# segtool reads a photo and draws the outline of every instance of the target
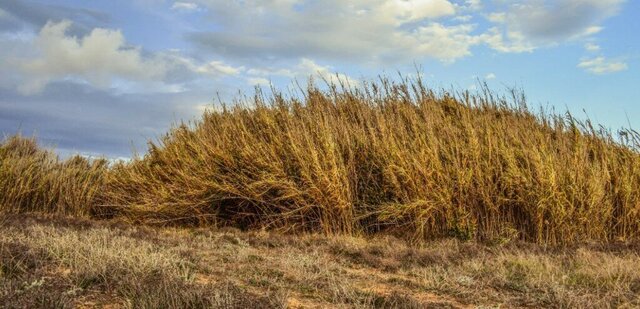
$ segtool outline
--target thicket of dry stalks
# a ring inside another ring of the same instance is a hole
[[[97,196],[100,192],[108,166],[107,161],[103,159],[89,160],[80,156],[74,156],[66,160],[60,160],[56,154],[50,151],[42,149],[37,145],[35,138],[26,138],[18,135],[6,138],[0,145],[0,210],[12,213],[21,212],[39,212],[83,216],[87,216],[95,204]]]
[[[134,222],[231,225],[243,228],[269,228],[330,233],[363,234],[383,232],[418,239],[446,236],[482,239],[518,238],[539,243],[554,244],[585,240],[637,239],[640,233],[640,134],[630,129],[615,134],[564,114],[532,111],[517,92],[508,97],[498,96],[486,89],[477,94],[430,91],[420,79],[395,83],[384,79],[357,87],[332,86],[324,90],[312,85],[297,98],[276,94],[267,98],[258,92],[253,101],[208,111],[195,123],[179,125],[150,146],[147,155],[109,166],[103,161],[89,162],[78,157],[62,162],[34,147],[32,139],[10,138],[0,147],[0,203],[10,211],[41,210],[93,216],[122,216]]]

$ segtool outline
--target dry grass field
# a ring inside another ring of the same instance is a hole
[[[0,302],[3,308],[325,308],[502,308],[522,307],[587,308],[640,307],[640,260],[638,244],[582,245],[552,248],[528,243],[514,243],[503,245],[483,245],[451,239],[427,242],[417,246],[390,236],[371,238],[340,236],[329,237],[317,234],[291,235],[261,231],[244,232],[230,228],[165,228],[136,226],[112,221],[106,222],[37,215],[11,215],[4,218],[0,226]]]
[[[9,308],[123,307],[128,308],[360,307],[364,308],[481,307],[638,307],[640,287],[640,133],[630,129],[613,132],[566,114],[530,110],[523,95],[500,96],[486,89],[476,94],[429,90],[419,79],[397,83],[384,79],[355,88],[344,85],[310,86],[297,96],[255,94],[255,98],[207,111],[200,120],[176,125],[170,132],[149,144],[148,153],[123,163],[77,156],[62,160],[51,151],[39,147],[35,138],[8,136],[0,145],[0,305]]]

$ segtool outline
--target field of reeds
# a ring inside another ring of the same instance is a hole
[[[354,235],[386,234],[416,241],[445,237],[496,242],[521,240],[545,244],[566,244],[571,242],[637,240],[640,233],[640,134],[630,129],[613,132],[579,120],[568,114],[528,107],[523,96],[514,91],[503,97],[485,88],[477,93],[429,90],[419,79],[396,82],[384,79],[354,87],[343,85],[309,86],[298,95],[266,94],[258,91],[253,99],[209,110],[196,122],[179,124],[150,145],[147,153],[128,162],[110,163],[102,159],[87,159],[77,156],[63,161],[51,152],[38,147],[34,139],[17,136],[7,137],[0,147],[0,209],[9,213],[44,212],[91,218],[118,218],[136,223],[170,225],[192,225]]]

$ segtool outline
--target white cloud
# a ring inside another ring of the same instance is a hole
[[[600,32],[604,29],[603,28],[599,26],[592,26],[585,28],[581,35],[586,36],[587,36],[599,33]]]
[[[530,52],[540,47],[553,46],[568,41],[592,36],[602,29],[600,25],[605,19],[616,14],[623,0],[534,0],[494,1],[491,12],[482,12],[484,1],[474,0],[459,1],[437,0],[354,0],[346,3],[340,0],[308,1],[296,0],[249,0],[239,1],[217,0],[191,0],[199,5],[209,9],[209,17],[216,25],[216,31],[190,33],[190,40],[206,51],[232,59],[270,61],[281,59],[295,59],[308,58],[321,61],[357,61],[363,63],[382,63],[393,65],[405,58],[413,60],[431,58],[447,63],[472,55],[473,46],[484,44],[497,51],[507,53]],[[486,29],[479,28],[480,24],[472,23],[473,17],[478,14],[485,17],[492,24]]]
[[[172,50],[165,52],[157,53],[156,57],[162,60],[169,69],[166,76],[177,75],[182,75],[182,79],[187,79],[201,77],[210,78],[212,77],[217,78],[227,76],[237,76],[246,70],[243,66],[236,67],[219,60],[213,60],[206,62],[198,61],[192,58],[183,56],[181,50]]]
[[[583,59],[578,65],[579,68],[582,68],[591,73],[596,74],[604,74],[617,72],[622,71],[627,69],[628,67],[626,63],[622,61],[612,60],[607,59],[601,56],[596,58]]]
[[[466,23],[472,20],[473,18],[473,16],[471,15],[459,15],[455,17],[454,16],[453,20],[464,23]]]
[[[502,52],[517,52],[528,51],[539,47],[552,45],[571,40],[592,36],[600,32],[602,28],[599,24],[605,19],[617,14],[624,0],[542,0],[520,1],[503,1],[504,5],[498,11],[487,15],[487,19],[499,27],[500,31],[492,30],[495,37],[495,32],[502,32],[508,35],[501,38],[493,37],[491,46]],[[521,48],[504,48],[508,45],[515,45]],[[515,38],[517,42],[511,42],[510,38]]]
[[[492,13],[470,11],[483,9],[483,1],[413,0],[353,0],[346,4],[339,0],[312,1],[292,0],[188,0],[171,2],[173,10],[207,10],[210,18],[216,23],[216,31],[192,33],[189,39],[214,54],[217,60],[184,57],[180,51],[156,52],[142,52],[141,48],[129,46],[119,30],[96,28],[84,36],[69,35],[71,22],[47,23],[32,41],[36,55],[18,55],[18,61],[13,61],[24,81],[19,87],[23,93],[36,93],[53,80],[78,80],[102,88],[125,85],[127,89],[139,89],[135,83],[154,83],[153,89],[165,87],[171,91],[180,91],[190,80],[237,76],[253,84],[262,84],[271,75],[292,78],[316,74],[333,78],[332,68],[317,64],[353,61],[361,63],[395,65],[399,62],[416,61],[431,57],[447,64],[472,55],[472,47],[483,44],[499,52],[510,53],[532,52],[538,48],[577,38],[588,38],[602,30],[600,23],[617,12],[623,0],[568,0],[498,1]],[[603,64],[583,68],[592,71],[609,71],[619,69],[621,63],[602,60]],[[474,16],[483,16],[492,23],[488,29],[478,29],[479,25],[471,22]],[[232,63],[244,63],[249,69],[219,60],[224,58]],[[596,51],[597,44],[587,44],[584,49]],[[260,67],[259,62],[274,63],[273,67]],[[0,67],[12,61],[0,61]]]
[[[281,68],[277,69],[269,68],[253,68],[248,70],[247,69],[247,74],[254,76],[283,76],[292,78],[295,77],[295,73],[292,71],[288,69]]]
[[[433,23],[427,26],[421,27],[417,30],[416,36],[418,37],[417,48],[418,53],[428,54],[433,56],[446,62],[452,62],[459,58],[471,55],[470,47],[481,42],[478,38],[470,34],[475,28],[470,25],[446,26],[437,23]]]
[[[193,71],[198,73],[214,75],[237,75],[245,68],[241,67],[234,67],[226,64],[221,61],[211,61],[211,62],[198,66],[193,67]]]
[[[384,2],[381,6],[375,9],[391,14],[398,19],[398,22],[413,21],[429,18],[435,18],[452,15],[455,13],[455,8],[453,4],[446,0],[389,0]]]
[[[269,85],[269,78],[278,76],[293,79],[305,80],[309,78],[319,78],[335,84],[346,83],[352,86],[359,85],[360,81],[352,77],[345,74],[335,72],[333,67],[320,65],[313,60],[306,58],[301,58],[298,63],[287,68],[256,68],[247,70],[248,77],[247,80],[252,85]]]
[[[171,8],[172,10],[185,11],[194,11],[199,9],[199,7],[197,4],[189,2],[174,2]]]
[[[481,36],[482,41],[495,50],[506,53],[514,53],[531,52],[536,49],[536,46],[527,39],[522,33],[515,31],[508,31],[504,33],[497,27],[493,27]]]
[[[77,83],[85,83],[97,88],[115,88],[117,93],[152,92],[177,93],[185,90],[184,84],[199,78],[206,78],[239,75],[245,67],[235,67],[218,60],[205,62],[201,62],[182,56],[179,51],[143,53],[140,47],[133,47],[127,44],[123,34],[117,30],[95,28],[86,35],[81,37],[72,36],[67,33],[72,24],[69,20],[65,20],[57,23],[49,22],[35,35],[24,37],[12,37],[0,38],[1,42],[4,46],[15,46],[1,52],[0,67],[4,72],[11,72],[11,78],[0,78],[0,84],[6,87],[16,87],[23,94],[35,94],[40,92],[52,81],[73,81]]]
[[[268,79],[260,77],[249,77],[248,76],[247,81],[250,85],[257,86],[266,86],[270,85],[270,81]]]
[[[451,62],[471,54],[470,47],[481,42],[474,36],[475,26],[466,23],[468,16],[455,16],[458,6],[446,0],[354,0],[346,4],[340,0],[311,1],[279,0],[257,1],[197,0],[200,5],[209,8],[210,19],[217,24],[217,31],[192,33],[189,38],[198,46],[215,54],[235,59],[296,59],[307,58],[325,61],[334,60],[356,60],[362,62],[392,64],[396,61],[429,57],[446,62]],[[445,19],[453,23],[438,20]]]
[[[193,105],[192,108],[196,110],[197,112],[201,114],[205,112],[205,111],[209,111],[214,109],[214,105],[212,103],[208,102],[204,103],[201,103]]]
[[[593,51],[598,51],[602,48],[600,46],[594,43],[589,42],[584,45],[585,50],[595,52]]]
[[[346,83],[352,86],[356,86],[361,82],[347,75],[340,73],[335,72],[332,67],[319,65],[311,59],[303,58],[300,62],[295,68],[296,75],[303,78],[307,78],[311,76],[318,76],[323,79],[331,83],[335,84]]]
[[[485,78],[487,80],[491,80],[496,78],[496,75],[494,73],[490,73],[486,75]]]
[[[70,20],[57,23],[48,22],[40,31],[33,44],[39,55],[34,58],[18,59],[19,70],[25,75],[26,79],[19,89],[23,93],[28,94],[40,92],[52,80],[68,78],[78,78],[86,81],[95,86],[103,88],[108,87],[115,78],[146,81],[161,79],[166,69],[162,62],[151,59],[143,59],[139,48],[132,48],[125,45],[124,35],[119,31],[97,28],[84,37],[78,38],[65,35],[71,24]]]
[[[504,23],[506,20],[506,13],[502,12],[493,12],[495,13],[490,13],[487,17],[488,20],[494,23]]]
[[[519,3],[512,6],[507,18],[512,27],[526,35],[535,39],[550,40],[555,40],[569,37],[580,34],[592,34],[599,31],[597,24],[605,18],[609,17],[617,13],[623,0],[558,0],[556,1],[529,1],[525,3]]]
[[[481,0],[466,0],[465,3],[468,8],[474,10],[478,10],[482,9],[482,5]]]

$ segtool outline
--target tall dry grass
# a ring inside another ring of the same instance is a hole
[[[0,145],[0,211],[13,213],[24,212],[41,212],[82,216],[90,215],[97,196],[101,189],[107,167],[107,161],[103,159],[89,160],[79,156],[74,156],[66,160],[61,160],[53,152],[41,149],[34,138],[25,138],[19,135],[15,135],[4,140]]]
[[[639,140],[637,132],[624,130],[619,138],[586,122],[580,122],[568,114],[534,113],[526,107],[524,98],[515,95],[509,100],[486,91],[478,95],[438,93],[428,90],[421,81],[394,83],[384,81],[355,89],[335,86],[326,92],[311,85],[301,99],[257,95],[252,103],[207,112],[198,124],[178,126],[150,148],[145,157],[116,168],[109,184],[108,205],[117,205],[126,214],[137,220],[172,220],[288,229],[319,230],[329,233],[356,233],[386,231],[422,238],[452,235],[463,237],[489,238],[518,236],[536,242],[555,243],[584,239],[607,240],[639,236],[640,170]]]
[[[106,171],[104,187],[92,207],[94,214],[125,217],[136,222],[232,225],[247,228],[268,228],[353,234],[385,232],[420,239],[447,236],[482,239],[520,239],[552,244],[584,240],[606,241],[640,237],[640,135],[632,130],[621,131],[618,135],[577,120],[569,114],[560,115],[552,112],[534,112],[526,106],[524,97],[514,93],[509,97],[497,96],[486,89],[478,94],[430,91],[419,79],[397,83],[384,80],[354,88],[331,85],[327,91],[312,85],[299,97],[287,98],[280,94],[267,97],[258,92],[253,101],[206,112],[199,122],[177,126],[155,143],[151,143],[147,154],[128,163],[116,164]]]

